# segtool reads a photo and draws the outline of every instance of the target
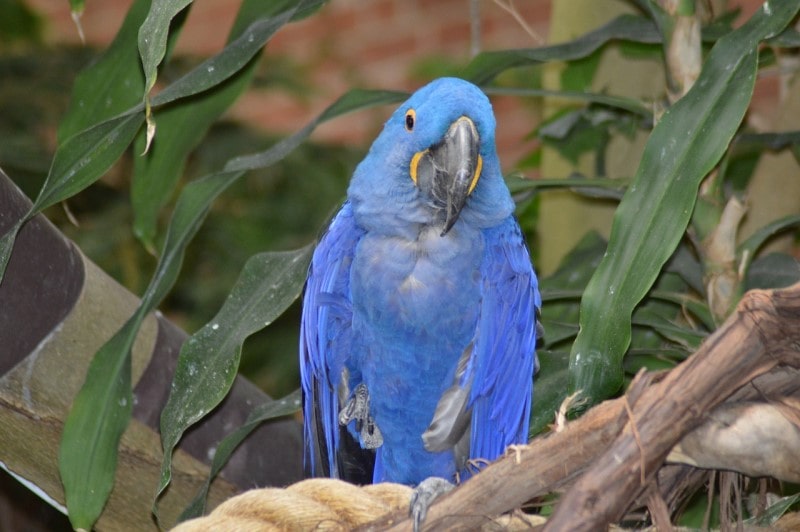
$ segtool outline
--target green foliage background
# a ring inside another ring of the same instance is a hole
[[[143,317],[157,306],[194,335],[182,350],[172,393],[161,418],[165,453],[159,494],[169,485],[171,452],[185,430],[216,406],[226,394],[238,369],[276,397],[297,389],[297,303],[313,242],[344,196],[347,180],[365,150],[311,144],[306,139],[318,124],[367,107],[401,102],[404,93],[353,89],[289,138],[270,138],[219,118],[249,86],[281,82],[303,87],[296,71],[280,60],[260,62],[263,45],[287,23],[313,15],[324,3],[318,0],[243,1],[226,48],[211,58],[172,58],[172,46],[184,23],[191,2],[136,0],[114,42],[103,52],[64,49],[43,53],[38,46],[40,22],[18,2],[5,9],[20,21],[18,33],[2,33],[16,45],[0,56],[0,136],[0,164],[36,202],[26,219],[44,210],[95,261],[143,299],[141,307],[96,356],[66,424],[61,447],[61,473],[73,526],[89,529],[100,514],[112,486],[119,438],[130,418],[130,345]],[[535,242],[541,207],[551,189],[567,190],[615,208],[609,241],[592,232],[575,236],[578,243],[542,283],[545,336],[530,435],[544,431],[566,395],[579,391],[585,407],[619,393],[636,370],[669,368],[686,358],[727,315],[746,288],[786,286],[800,279],[797,260],[787,253],[759,253],[771,236],[800,226],[800,212],[770,223],[745,240],[737,237],[738,219],[725,218],[725,211],[743,200],[757,159],[765,152],[787,150],[799,155],[800,131],[753,133],[742,126],[758,71],[776,64],[782,54],[797,54],[800,35],[789,26],[800,7],[792,2],[769,3],[735,31],[728,12],[703,20],[704,65],[693,89],[676,101],[647,102],[588,89],[602,54],[610,48],[651,59],[661,57],[682,17],[701,17],[687,1],[678,15],[666,13],[655,0],[630,1],[632,11],[570,42],[537,48],[486,51],[465,65],[452,65],[435,58],[420,58],[419,73],[454,73],[482,85],[491,94],[511,94],[531,102],[554,97],[571,102],[531,131],[541,144],[576,164],[586,152],[594,155],[594,168],[564,179],[508,179],[519,205],[520,222]],[[625,177],[610,178],[605,163],[615,138],[646,137],[643,156]],[[220,446],[215,461],[218,465],[259,420],[291,412],[296,393],[289,402],[268,404]],[[559,90],[542,90],[542,69],[556,62],[567,62]],[[0,272],[11,254],[16,230],[0,237]],[[519,163],[522,170],[541,168],[539,149]],[[57,143],[48,142],[46,124],[59,124]],[[185,515],[203,511],[203,492]],[[151,94],[156,78],[165,83],[161,90]],[[78,228],[69,224],[70,215],[82,221]],[[87,439],[95,452],[84,452]]]

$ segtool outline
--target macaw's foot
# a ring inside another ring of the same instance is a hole
[[[369,412],[369,393],[366,385],[362,382],[355,389],[351,397],[340,411],[339,416],[339,424],[345,426],[355,419],[356,425],[356,430],[360,435],[361,444],[364,449],[375,449],[379,447],[383,444],[383,438],[380,430]]]
[[[414,523],[414,531],[417,532],[425,518],[429,507],[435,499],[453,489],[455,485],[443,478],[439,477],[428,477],[419,484],[414,490],[411,498],[410,507],[410,513],[413,517]]]

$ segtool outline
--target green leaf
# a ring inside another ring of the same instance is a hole
[[[230,78],[191,99],[174,102],[158,112],[158,135],[146,153],[134,160],[134,172],[131,190],[131,200],[134,212],[134,233],[147,247],[152,248],[159,212],[173,194],[189,154],[197,145],[214,122],[244,91],[249,84],[255,71],[256,61],[266,43],[280,26],[272,25],[269,30],[258,35],[251,35],[254,44],[261,43],[255,51],[248,48],[244,53],[253,55],[238,72],[233,73]],[[249,0],[242,5],[229,38],[229,42],[242,34],[253,20],[268,20],[278,14],[285,23],[298,7],[295,2],[266,3],[260,0]],[[144,152],[145,138],[141,134],[137,142],[137,153]]]
[[[735,147],[745,149],[749,147],[754,147],[759,150],[763,150],[765,148],[777,151],[796,145],[800,144],[800,131],[795,130],[793,131],[762,133],[743,133],[735,138]]]
[[[192,0],[153,0],[148,13],[138,32],[138,47],[145,79],[144,91],[146,96],[155,84],[158,66],[165,57],[171,20],[190,4]]]
[[[128,11],[122,25],[112,43],[95,63],[82,71],[75,80],[68,110],[61,122],[58,129],[59,144],[80,132],[104,121],[119,115],[139,103],[144,85],[144,77],[138,62],[138,52],[136,48],[136,34],[147,13],[150,0],[136,0]]]
[[[144,315],[138,311],[97,353],[90,364],[84,385],[75,398],[64,425],[59,452],[59,469],[64,489],[70,522],[75,529],[90,530],[99,516],[113,487],[117,458],[117,447],[130,418],[132,409],[131,368],[130,350]]]
[[[144,316],[155,308],[172,287],[178,275],[186,246],[199,228],[211,202],[236,175],[222,173],[187,186],[176,207],[156,271],[137,311],[115,335],[95,355],[85,381],[68,416],[61,442],[59,461],[70,518],[76,528],[90,529],[102,510],[114,481],[118,440],[130,421],[131,384],[130,365],[130,351]],[[93,452],[86,453],[87,440]],[[126,410],[113,405],[128,406]]]
[[[463,77],[479,85],[487,83],[506,70],[517,67],[542,63],[550,61],[567,61],[586,57],[610,41],[620,40],[654,44],[660,42],[661,37],[653,22],[646,18],[627,14],[619,16],[605,25],[574,40],[566,43],[537,48],[484,52],[475,57],[462,74]]]
[[[570,366],[570,391],[579,390],[594,403],[608,397],[619,389],[623,376],[622,359],[631,339],[631,317],[633,310],[654,283],[661,269],[681,239],[691,216],[699,183],[721,158],[746,112],[753,89],[757,68],[757,47],[759,42],[781,31],[800,9],[800,5],[778,2],[768,13],[762,9],[740,28],[720,39],[711,51],[693,88],[664,115],[649,139],[634,181],[627,191],[615,214],[607,252],[588,285],[581,303],[581,329],[571,351]]]
[[[586,177],[576,173],[564,178],[542,179],[531,179],[514,175],[508,176],[506,180],[508,187],[513,195],[521,192],[542,189],[568,189],[580,194],[590,195],[585,191],[593,191],[592,196],[621,198],[631,180],[622,178]]]
[[[294,7],[277,15],[261,19],[254,22],[237,38],[231,42],[218,54],[206,60],[157,94],[152,97],[150,104],[154,107],[162,105],[203,92],[223,82],[244,68],[256,55],[273,34],[290,20],[298,9],[320,4],[322,0],[304,0]]]
[[[378,105],[393,103],[404,100],[408,94],[398,92],[375,90],[351,89],[302,129],[293,135],[284,139],[269,149],[262,152],[234,158],[229,161],[224,168],[228,171],[241,170],[252,170],[268,166],[284,157],[304,141],[319,124],[349,112]]]
[[[3,276],[11,256],[16,236],[28,218],[23,217],[14,224],[0,239],[0,283],[2,283]]]
[[[770,253],[753,261],[749,267],[745,281],[745,290],[758,289],[772,289],[788,287],[800,281],[800,261],[794,257],[781,253]]]
[[[800,494],[793,495],[784,497],[778,500],[768,508],[759,516],[750,518],[744,521],[744,524],[760,527],[770,527],[776,522],[796,503],[800,500]]]
[[[542,319],[544,330],[544,349],[538,349],[537,354],[541,365],[534,382],[534,397],[529,436],[533,436],[545,430],[567,394],[569,357],[567,352],[553,350],[555,346],[574,337],[578,330],[579,300],[581,294],[603,254],[606,242],[596,232],[588,232],[562,260],[557,270],[551,275],[541,280],[540,285],[543,300]]]
[[[632,323],[635,325],[651,328],[660,335],[674,343],[682,346],[689,351],[695,351],[706,336],[706,335],[694,329],[680,325],[649,308],[640,308],[633,314]]]
[[[653,114],[652,108],[635,99],[618,96],[582,91],[517,88],[499,87],[485,87],[484,92],[489,95],[502,95],[522,97],[556,97],[560,99],[565,99],[597,104],[626,111],[640,116],[646,119],[651,119]]]
[[[568,352],[544,351],[538,351],[540,366],[539,373],[535,376],[532,412],[529,431],[529,439],[542,432],[554,421],[555,414],[566,396],[565,392],[569,379],[568,375],[569,357]]]
[[[692,314],[696,317],[710,330],[714,328],[714,321],[707,304],[696,299],[686,294],[682,293],[667,292],[660,290],[654,290],[649,296],[653,299],[673,303]]]
[[[116,117],[101,123],[72,137],[60,145],[56,152],[49,174],[36,200],[28,213],[0,241],[0,283],[3,278],[16,236],[24,223],[46,208],[78,193],[96,181],[120,156],[130,143],[140,126],[143,119],[140,113],[131,113]]]
[[[542,317],[544,324],[556,324],[556,327],[545,327],[544,344],[546,348],[553,348],[557,343],[573,336],[572,331],[577,329],[579,317],[579,298],[601,259],[606,245],[605,240],[595,232],[588,232],[562,260],[557,269],[551,276],[541,280],[540,285],[543,300]],[[562,398],[566,396],[566,386],[562,391]]]
[[[751,263],[754,259],[759,249],[772,237],[784,231],[800,227],[800,215],[789,215],[774,221],[759,229],[743,242],[737,246],[737,259],[740,265],[738,268],[746,273]]]
[[[185,342],[181,350],[169,398],[161,416],[161,435],[164,452],[161,473],[161,479],[156,498],[161,494],[170,482],[172,452],[186,430],[218,405],[227,394],[238,371],[242,346],[246,338],[265,327],[283,313],[299,295],[303,286],[313,247],[309,245],[296,251],[258,254],[250,258],[222,308],[214,318]],[[153,512],[157,515],[157,509],[154,504]]]
[[[209,475],[193,500],[180,516],[178,521],[181,521],[200,516],[204,513],[206,498],[211,482],[222,468],[238,445],[254,430],[264,421],[291,414],[299,410],[302,398],[300,389],[279,400],[270,401],[255,408],[248,417],[246,423],[223,439],[216,448]]]
[[[657,349],[637,350],[631,349],[624,361],[625,372],[629,375],[635,375],[640,369],[644,368],[650,372],[672,369],[680,362],[685,359],[687,355],[686,351],[674,349]]]
[[[699,294],[705,295],[705,287],[703,281],[703,268],[698,260],[689,249],[689,246],[683,241],[668,262],[666,266],[666,271],[674,273],[680,277],[686,284]],[[714,323],[713,320],[708,323]]]
[[[143,120],[141,113],[131,111],[100,123],[71,137],[61,144],[57,150],[48,176],[32,208],[32,213],[37,213],[82,191],[102,176],[119,158],[131,143]]]
[[[786,48],[795,48],[800,47],[800,32],[794,28],[788,27],[779,34],[771,38],[766,42],[771,46]]]

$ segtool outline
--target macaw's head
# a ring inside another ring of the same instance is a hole
[[[460,219],[479,227],[492,225],[507,217],[513,210],[513,203],[502,179],[495,146],[495,122],[490,102],[479,88],[468,82],[454,78],[440,78],[421,88],[396,110],[373,145],[367,157],[357,169],[348,192],[357,216],[363,224],[378,230],[405,230],[411,225],[437,226],[444,237]]]

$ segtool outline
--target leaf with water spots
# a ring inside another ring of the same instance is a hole
[[[153,248],[159,214],[161,210],[174,194],[188,157],[205,135],[211,126],[241,95],[250,84],[264,46],[281,26],[289,21],[302,6],[295,0],[283,0],[279,2],[264,2],[260,0],[248,0],[243,2],[228,38],[228,46],[215,58],[211,58],[204,68],[195,69],[180,81],[186,90],[195,91],[191,84],[198,84],[209,74],[214,74],[225,83],[219,83],[189,99],[182,99],[163,106],[154,113],[158,123],[158,137],[145,153],[146,135],[140,135],[136,144],[136,154],[142,154],[134,159],[134,170],[131,187],[131,201],[134,213],[134,234],[149,248]],[[309,7],[319,7],[319,2],[304,2]],[[240,65],[240,69],[226,69],[229,65]]]
[[[140,102],[144,83],[144,77],[138,65],[138,53],[136,45],[137,31],[146,15],[150,0],[136,0],[131,6],[116,36],[111,44],[95,61],[78,75],[74,83],[68,109],[58,128],[59,145],[77,133],[129,110]]]
[[[200,516],[204,513],[206,498],[212,481],[227,462],[233,452],[244,439],[263,422],[294,413],[300,409],[302,397],[301,390],[299,389],[279,400],[269,401],[254,408],[244,424],[222,440],[216,448],[208,477],[192,501],[182,513],[178,521],[182,521]]]
[[[214,318],[185,342],[181,350],[170,395],[161,417],[161,432],[164,451],[159,495],[171,480],[171,453],[185,431],[217,406],[226,396],[232,385],[238,369],[242,346],[246,338],[271,323],[299,296],[304,282],[313,247],[310,245],[295,251],[261,253],[250,258],[222,308]]]
[[[683,237],[694,207],[699,184],[718,162],[727,149],[749,105],[757,72],[759,42],[779,33],[800,10],[800,4],[789,2],[767,3],[743,26],[721,38],[711,51],[693,88],[666,112],[651,134],[633,182],[626,192],[615,214],[607,251],[584,292],[580,314],[580,331],[572,348],[570,360],[570,392],[579,390],[594,403],[616,393],[623,381],[623,357],[631,341],[631,313],[653,285],[665,263]]]

